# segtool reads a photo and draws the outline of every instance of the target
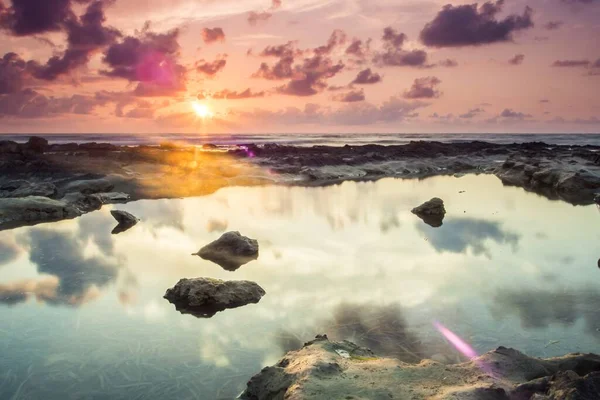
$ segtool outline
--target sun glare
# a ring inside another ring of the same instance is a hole
[[[209,108],[209,107],[203,104],[197,103],[199,102],[195,102],[191,104],[194,111],[197,115],[198,116],[203,119],[212,118],[213,114]]]

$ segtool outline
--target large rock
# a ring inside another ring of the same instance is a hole
[[[258,241],[241,235],[239,232],[227,232],[217,240],[205,246],[193,255],[197,255],[206,260],[212,261],[228,271],[234,271],[250,261],[258,259],[259,253],[259,248]]]
[[[33,196],[50,197],[54,197],[57,193],[57,189],[55,185],[49,182],[42,182],[38,183],[21,180],[13,181],[0,185],[0,198],[13,198]]]
[[[35,136],[31,136],[25,145],[27,149],[35,153],[43,153],[48,147],[48,142],[49,141],[44,138]]]
[[[411,212],[421,218],[424,222],[433,227],[439,227],[443,225],[443,220],[446,213],[443,200],[438,198],[433,198],[420,206],[413,209]]]
[[[121,233],[131,228],[136,225],[140,220],[134,216],[126,211],[118,210],[111,210],[111,215],[117,220],[118,224],[113,230],[111,234],[116,234]]]
[[[83,180],[78,180],[70,182],[65,186],[63,190],[65,193],[72,192],[79,192],[85,194],[91,194],[111,192],[115,185],[108,179],[104,178],[99,179]]]
[[[330,342],[326,336],[318,336],[316,340],[308,343],[300,350],[290,352],[275,365],[264,369],[250,380],[240,398],[246,400],[271,400],[378,399],[396,399],[477,400],[588,399],[598,399],[598,373],[593,371],[600,371],[600,356],[589,354],[573,354],[558,358],[540,359],[529,357],[515,350],[501,347],[463,364],[446,365],[430,360],[424,360],[417,364],[408,364],[391,358],[379,358],[368,350],[349,342]]]
[[[265,292],[258,284],[248,281],[224,281],[216,279],[206,278],[198,278],[194,279],[182,279],[172,288],[167,290],[164,298],[175,305],[176,309],[183,314],[190,314],[200,318],[209,318],[213,316],[218,312],[228,309],[240,307],[245,305],[258,303],[265,294]]]
[[[72,218],[82,215],[81,211],[64,201],[50,199],[45,197],[33,196],[20,198],[0,199],[0,230],[26,225],[33,225],[39,223]]]

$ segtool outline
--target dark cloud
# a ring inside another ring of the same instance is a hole
[[[586,67],[590,66],[591,62],[588,60],[557,60],[551,65],[554,67]]]
[[[365,42],[359,39],[353,39],[349,46],[346,48],[345,53],[347,55],[356,58],[356,60],[359,64],[366,62],[369,55],[371,51],[370,49],[371,43],[371,38]]]
[[[352,84],[364,85],[371,84],[375,84],[381,82],[382,78],[378,73],[375,73],[369,68],[359,72],[356,78],[352,82]]]
[[[302,54],[302,52],[296,48],[296,43],[291,41],[285,44],[276,46],[267,46],[260,54],[261,57],[274,57],[280,59],[272,66],[270,66],[266,63],[262,63],[257,72],[252,75],[253,78],[260,78],[270,80],[280,80],[292,78],[293,73],[293,65],[296,57]]]
[[[485,255],[491,259],[490,251],[486,244],[490,240],[500,244],[507,244],[516,247],[520,239],[518,235],[510,232],[504,231],[500,223],[471,218],[452,218],[444,222],[444,229],[433,229],[423,224],[417,224],[417,229],[426,236],[433,247],[439,252],[464,253],[469,249],[476,255]]]
[[[459,115],[459,118],[464,119],[471,119],[475,117],[479,114],[485,112],[485,110],[481,108],[475,108],[470,110],[466,113]]]
[[[562,21],[550,21],[543,25],[546,30],[556,30],[560,29],[563,26],[564,22]]]
[[[459,65],[457,61],[453,59],[446,59],[439,62],[438,65],[445,67],[451,67],[449,68],[456,67]]]
[[[67,34],[67,48],[62,55],[58,55],[51,57],[43,66],[34,62],[30,62],[29,68],[34,76],[39,79],[48,80],[54,80],[60,76],[68,73],[87,64],[94,53],[114,42],[117,38],[121,36],[120,32],[116,29],[104,26],[106,19],[104,11],[105,2],[99,1],[93,1],[87,8],[84,14],[78,19],[73,17],[64,22],[64,28]]]
[[[333,77],[343,70],[344,66],[341,62],[335,63],[329,58],[319,55],[310,58],[306,58],[301,65],[297,65],[294,69],[294,73],[291,81],[277,89],[279,93],[295,96],[312,96],[322,91],[327,88],[326,80]]]
[[[0,2],[0,26],[16,36],[22,36],[38,34],[49,32],[54,32],[62,30],[66,20],[73,17],[72,4],[71,0],[11,0],[11,6],[3,9]]]
[[[220,42],[224,42],[225,40],[225,34],[222,28],[217,27],[215,28],[203,28],[201,32],[201,36],[204,42],[204,43],[209,44],[220,41]]]
[[[22,91],[2,96],[0,96],[0,117],[7,116],[26,118],[40,118],[63,114],[91,114],[97,107],[105,105],[107,101],[94,96],[76,95],[68,97],[49,97],[42,94],[31,89],[24,89]]]
[[[510,65],[521,65],[523,62],[525,58],[525,55],[521,54],[517,54],[508,61]]]
[[[384,33],[382,38],[384,45],[384,51],[376,53],[373,60],[377,65],[384,66],[403,66],[422,67],[426,66],[428,54],[422,50],[404,50],[403,47],[407,37],[404,33],[400,33],[390,27],[384,28]]]
[[[0,95],[15,93],[21,91],[23,88],[28,75],[27,70],[27,62],[22,59],[16,54],[11,52],[12,53],[6,53],[0,60]]]
[[[249,88],[241,92],[233,91],[226,89],[213,93],[209,96],[201,94],[197,97],[201,100],[209,97],[213,99],[221,100],[225,99],[230,100],[234,100],[265,97],[265,91],[254,92]]]
[[[224,69],[227,63],[227,55],[218,55],[214,61],[209,62],[205,60],[201,60],[196,63],[195,67],[198,72],[208,76],[213,77],[223,69]]]
[[[360,102],[365,100],[365,96],[363,88],[359,90],[352,90],[346,93],[341,93],[334,96],[331,98],[335,101],[349,103],[356,102]]]
[[[412,87],[404,93],[404,97],[410,99],[437,98],[442,94],[437,90],[437,86],[442,82],[436,77],[430,76],[428,77],[418,78],[414,80]]]
[[[37,280],[31,279],[5,284],[0,284],[0,303],[9,306],[13,306],[20,303],[26,302],[30,296],[34,296],[39,301],[52,300],[56,299],[57,295],[58,280],[54,277]]]
[[[473,4],[454,6],[449,4],[443,7],[433,20],[425,25],[420,34],[420,39],[425,45],[433,47],[450,47],[473,46],[502,42],[511,41],[513,33],[533,27],[532,9],[527,7],[522,15],[510,15],[501,20],[496,19],[497,14],[500,13],[504,4],[504,0],[498,0],[494,2],[486,2],[481,5]]]
[[[522,119],[531,118],[532,116],[533,115],[522,113],[523,112],[518,112],[511,109],[505,109],[500,113],[499,117],[513,119]]]
[[[330,55],[335,49],[342,46],[346,44],[347,40],[347,35],[342,30],[336,29],[331,35],[326,45],[320,46],[314,49],[314,54],[322,56]]]
[[[248,22],[251,26],[256,26],[258,23],[267,21],[272,17],[272,13],[265,11],[260,12],[252,11],[248,14],[247,20]]]
[[[104,54],[103,62],[111,68],[100,72],[107,76],[123,78],[133,82],[139,82],[138,86],[135,91],[139,96],[150,96],[171,95],[185,90],[187,69],[178,63],[180,52],[180,47],[178,42],[179,30],[175,29],[164,33],[157,33],[150,31],[150,27],[148,24],[135,36],[127,36],[117,43],[112,44]]]

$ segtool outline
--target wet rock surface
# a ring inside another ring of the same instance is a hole
[[[395,359],[381,358],[350,342],[330,342],[324,334],[297,351],[290,352],[274,366],[267,367],[250,379],[240,398],[246,400],[297,399],[405,399],[474,400],[599,399],[600,356],[591,354],[571,354],[561,357],[545,359],[532,358],[516,350],[501,347],[463,364],[446,365],[430,360],[424,360],[417,364],[406,364]]]
[[[47,222],[73,218],[82,215],[81,211],[64,201],[50,199],[45,197],[33,196],[17,198],[0,199],[0,226],[4,228],[12,228],[20,226],[32,225],[43,222]]]
[[[251,261],[258,259],[259,253],[259,246],[258,241],[241,235],[239,232],[227,232],[218,239],[200,249],[197,253],[192,254],[213,262],[219,265],[226,270],[230,271],[234,271],[238,269],[243,265]]]
[[[209,318],[213,316],[218,312],[251,304],[257,304],[266,293],[258,284],[250,281],[225,281],[209,278],[197,278],[193,279],[182,279],[172,288],[167,290],[164,298],[175,305],[176,309],[183,314],[190,314],[200,318]]]
[[[191,146],[117,146],[109,143],[53,144],[42,138],[33,138],[27,142],[0,141],[0,198],[21,198],[33,196],[61,199],[73,193],[85,196],[99,195],[101,204],[131,200],[187,197],[210,194],[223,187],[274,184],[316,186],[335,184],[348,180],[377,180],[385,177],[422,178],[439,175],[459,176],[471,173],[494,174],[506,184],[521,187],[552,199],[562,200],[577,205],[592,204],[600,198],[600,146],[559,146],[536,142],[519,144],[495,144],[478,141],[459,143],[419,142],[390,146],[374,145],[331,147],[325,146],[299,147],[271,144],[259,145],[245,144],[233,150],[213,145],[201,149]],[[88,203],[94,200],[82,196],[74,206],[85,213],[98,208]],[[101,195],[115,192],[125,194],[118,199]],[[7,228],[0,223],[0,230]]]
[[[439,198],[434,198],[415,208],[411,212],[416,215],[420,218],[427,224],[433,227],[441,227],[446,213],[443,200]]]
[[[116,234],[124,232],[130,229],[138,223],[139,219],[133,215],[125,211],[119,210],[111,210],[111,214],[119,224],[113,229],[112,234]]]

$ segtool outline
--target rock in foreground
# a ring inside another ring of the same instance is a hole
[[[209,318],[213,316],[218,312],[228,309],[240,307],[249,304],[257,304],[266,293],[258,284],[248,281],[224,281],[216,279],[206,278],[197,278],[195,279],[182,279],[172,288],[167,290],[164,298],[175,305],[176,309],[183,314],[190,314],[200,318]]]
[[[433,198],[420,206],[413,209],[411,212],[421,218],[424,222],[433,227],[439,227],[443,225],[443,220],[446,213],[443,200],[438,198]]]
[[[64,219],[74,218],[82,214],[79,210],[66,202],[37,196],[28,196],[30,197],[0,199],[0,229],[5,229],[19,226],[32,225],[43,222],[57,221]]]
[[[248,382],[247,388],[239,398],[247,400],[287,399],[291,400],[354,399],[384,399],[489,400],[600,399],[600,356],[594,355],[573,354],[558,358],[540,359],[529,357],[515,350],[501,347],[463,364],[446,365],[430,360],[424,360],[417,364],[407,364],[394,359],[377,357],[368,350],[349,342],[330,342],[326,336],[318,336],[316,340],[306,344],[301,350],[290,352],[274,366],[265,368]]]
[[[212,261],[228,271],[234,271],[238,269],[243,265],[251,261],[258,259],[259,251],[258,241],[241,235],[239,232],[227,232],[217,240],[205,246],[193,255],[197,255],[206,260]]]
[[[118,210],[111,210],[111,215],[116,219],[118,223],[117,227],[113,228],[112,234],[116,234],[121,233],[131,228],[136,225],[140,220],[134,216],[126,211]]]

